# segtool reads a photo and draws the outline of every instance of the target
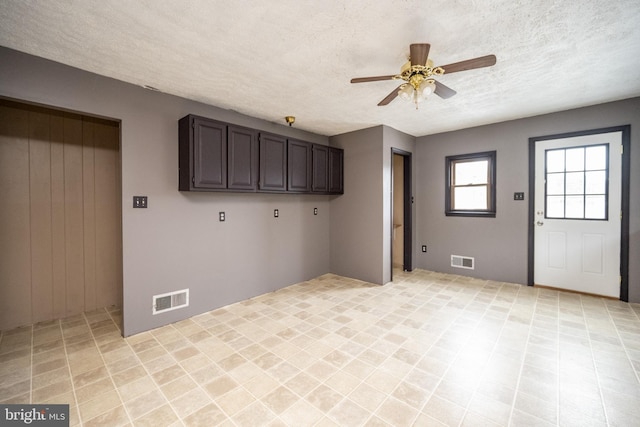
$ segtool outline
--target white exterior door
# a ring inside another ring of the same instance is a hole
[[[537,141],[535,151],[534,277],[535,284],[618,298],[620,297],[620,246],[621,232],[622,132],[611,132],[551,140]]]

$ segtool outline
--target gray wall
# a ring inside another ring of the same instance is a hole
[[[330,137],[330,145],[344,149],[344,195],[331,201],[330,249],[331,269],[333,273],[383,285],[383,203],[381,191],[383,179],[382,175],[383,165],[382,146],[383,126],[371,128]]]
[[[129,335],[156,327],[329,272],[329,196],[201,193],[182,193],[178,191],[178,119],[190,113],[327,145],[328,138],[191,101],[151,91],[4,48],[0,48],[0,96],[121,120],[124,334]],[[190,308],[152,316],[152,295],[190,287]],[[149,209],[132,209],[132,195],[148,195]],[[217,222],[218,211],[226,211],[226,222]],[[275,220],[272,212],[277,207],[281,216]],[[313,216],[313,207],[319,208],[319,215]]]
[[[631,129],[630,254],[629,289],[630,302],[640,302],[640,237],[640,131],[640,97],[627,100],[463,130],[417,138],[416,160],[418,171],[416,194],[418,225],[416,246],[428,244],[428,254],[418,253],[416,266],[426,269],[524,284],[527,280],[527,245],[528,191],[528,138],[533,137],[630,124]],[[485,151],[497,150],[497,218],[480,218],[446,217],[444,213],[444,156]],[[450,267],[450,254],[475,257],[476,268],[473,272]],[[513,201],[513,192],[525,191],[525,201]]]
[[[330,137],[330,145],[345,149],[345,194],[331,201],[331,269],[333,273],[378,284],[385,284],[391,280],[392,216],[391,186],[392,180],[392,147],[411,153],[415,150],[415,138],[386,126],[375,127]]]

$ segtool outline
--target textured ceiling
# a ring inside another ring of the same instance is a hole
[[[165,92],[283,124],[285,115],[295,115],[296,127],[327,136],[381,124],[418,136],[640,96],[640,2],[636,0],[547,0],[525,1],[501,0],[287,0],[272,1],[184,0],[90,0],[62,1],[2,0],[0,4],[0,45],[138,85],[149,85]],[[497,58],[496,66],[441,76],[437,79],[459,93],[446,101],[434,95],[416,110],[413,104],[397,99],[384,108],[376,105],[399,83],[392,81],[350,84],[351,77],[395,74],[407,59],[410,43],[431,43],[430,57],[437,66],[494,53]]]

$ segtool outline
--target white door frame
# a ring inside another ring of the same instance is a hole
[[[622,156],[621,209],[622,213],[620,242],[621,246],[620,251],[620,300],[628,302],[628,275],[629,253],[629,220],[630,158],[629,154],[630,146],[630,125],[597,129],[529,138],[529,187],[528,240],[528,274],[527,285],[534,286],[534,257],[535,251],[534,242],[535,230],[534,226],[535,218],[535,160],[536,143],[542,141],[603,133],[622,132],[622,144],[623,152]]]

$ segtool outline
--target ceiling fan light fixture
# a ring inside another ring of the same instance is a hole
[[[410,84],[406,83],[408,84],[403,84],[398,91],[398,96],[402,99],[406,101],[412,101],[414,97],[414,90],[413,88]]]
[[[430,95],[435,92],[436,86],[435,88],[435,84],[433,80],[425,80],[420,84],[419,88],[419,92],[422,99],[425,99]]]

